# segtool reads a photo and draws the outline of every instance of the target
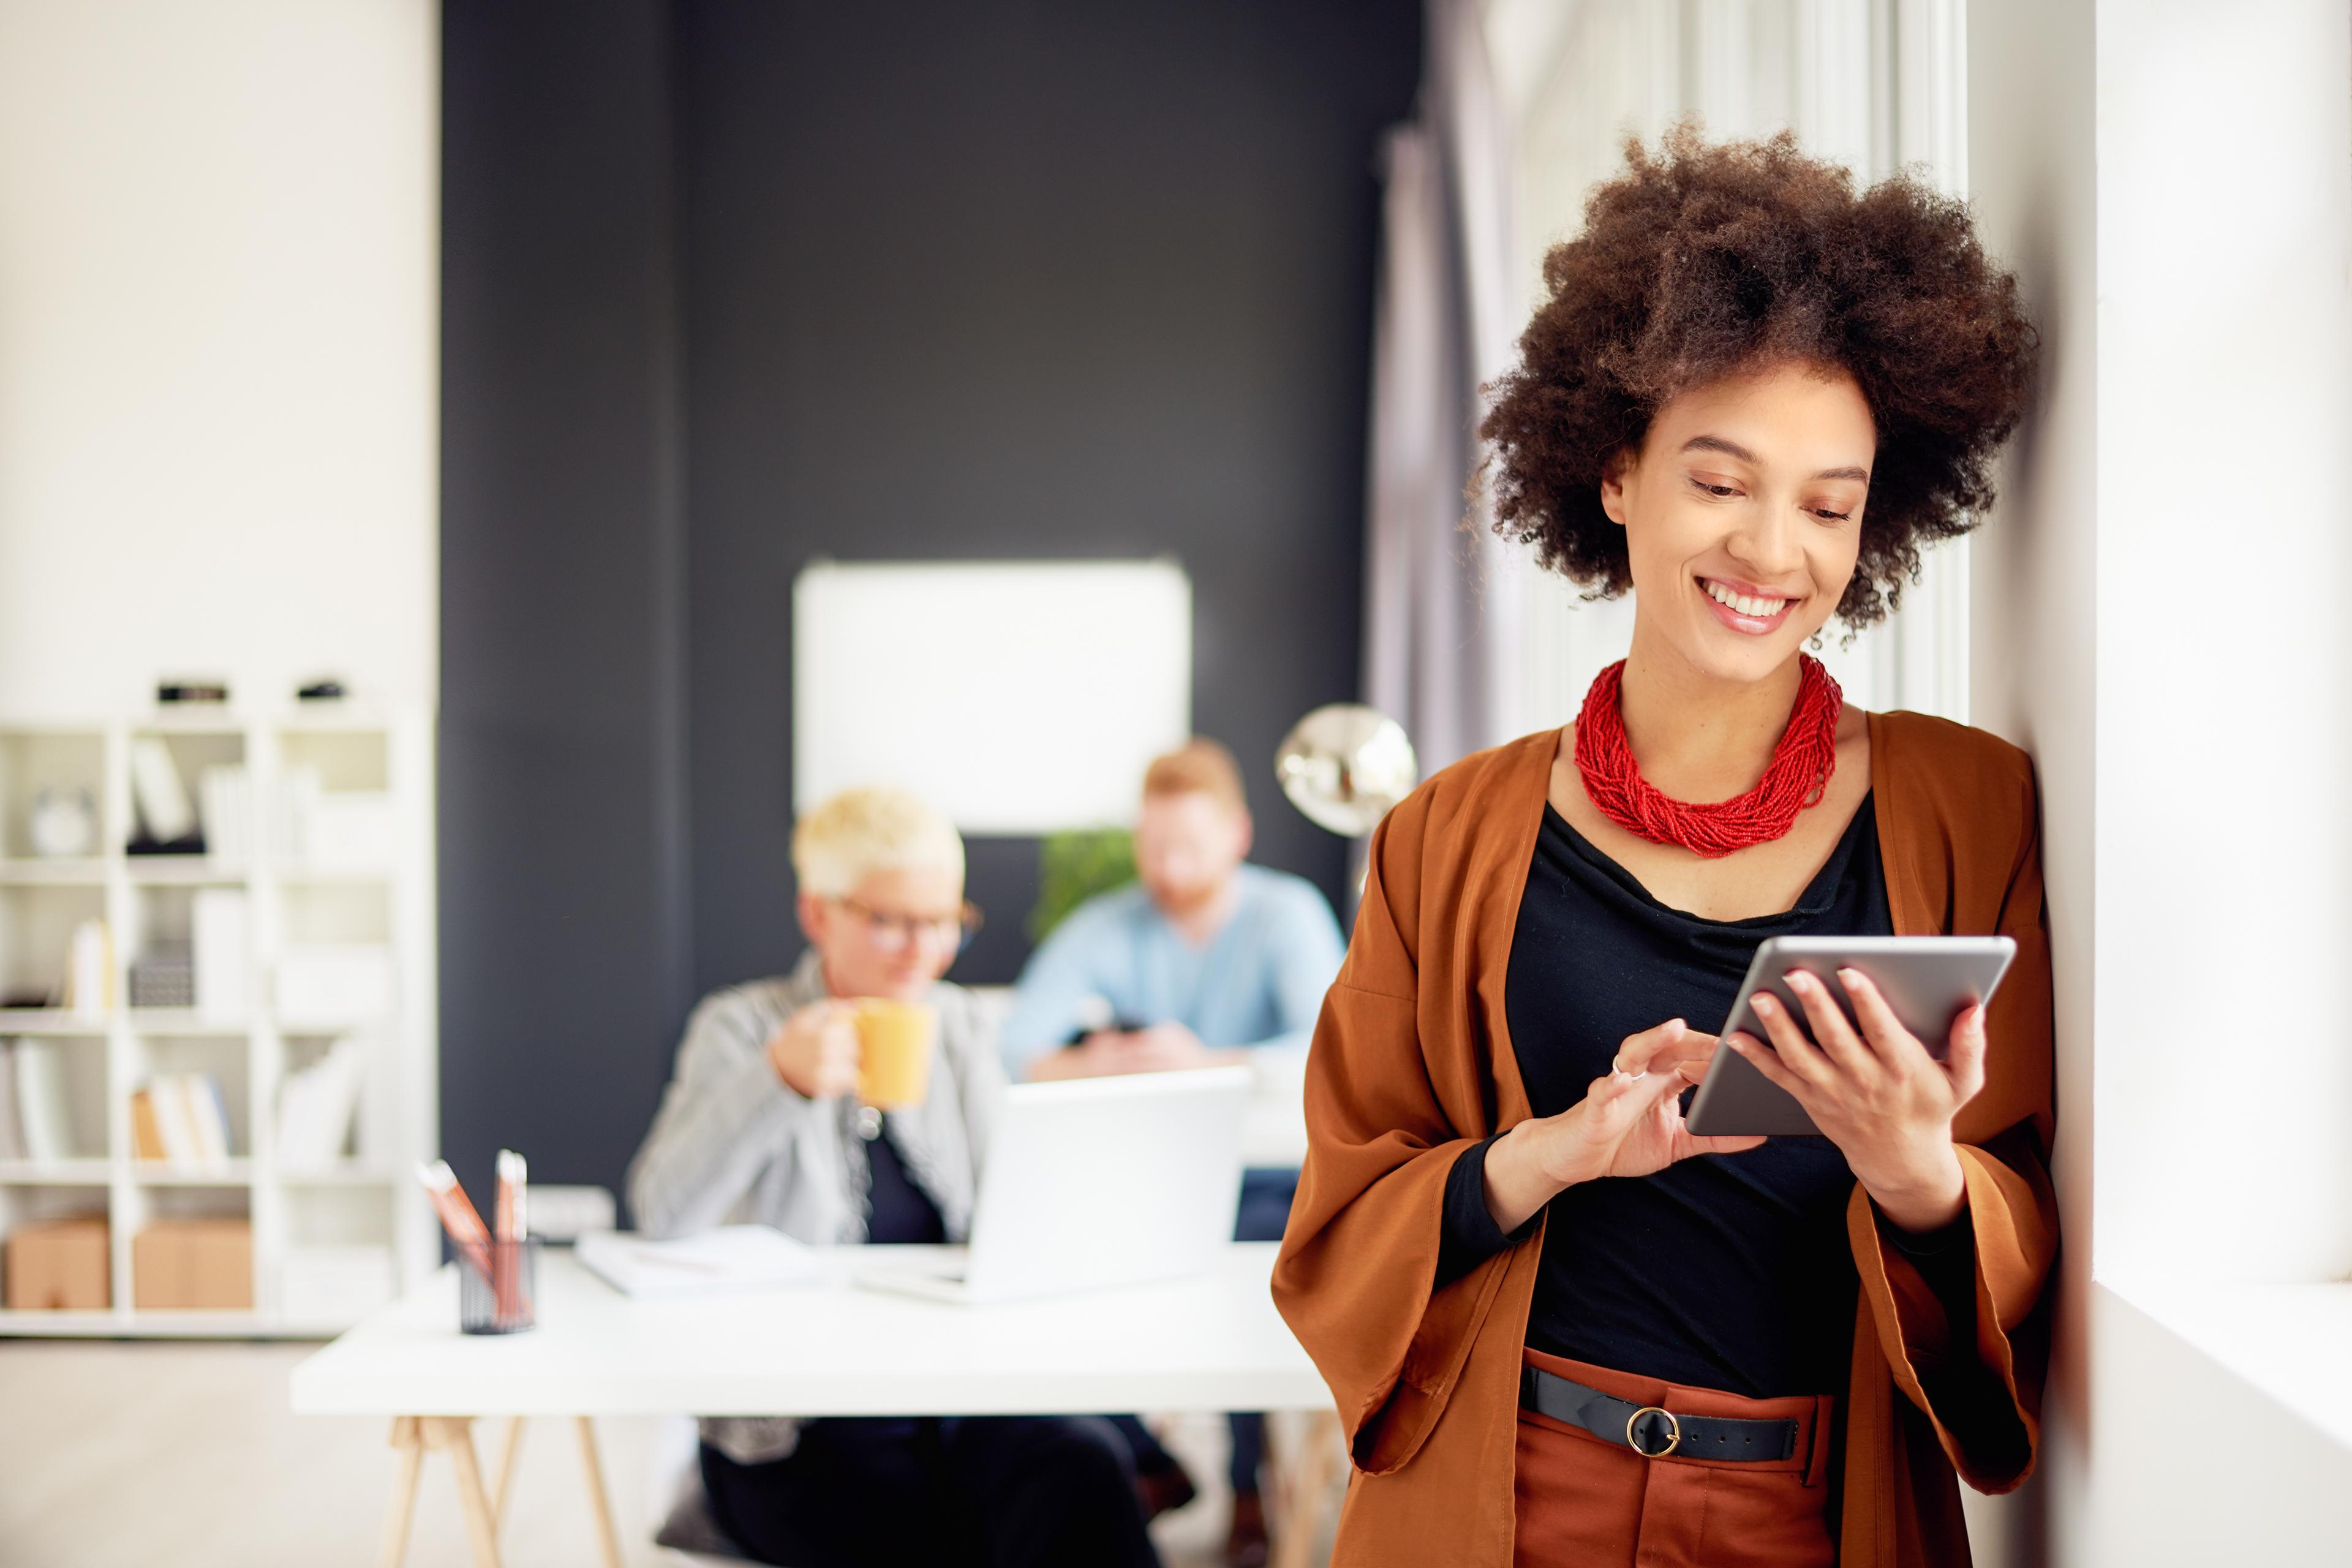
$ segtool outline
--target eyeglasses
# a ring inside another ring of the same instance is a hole
[[[844,896],[834,900],[863,920],[868,938],[879,951],[891,953],[903,952],[926,939],[934,949],[959,954],[978,932],[983,922],[982,911],[975,904],[965,900],[957,915],[917,916],[887,913],[871,909],[855,900]]]

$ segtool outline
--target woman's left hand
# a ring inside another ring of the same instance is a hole
[[[1819,978],[1801,971],[1790,971],[1786,982],[1803,1005],[1811,1037],[1771,994],[1759,991],[1751,1003],[1771,1039],[1769,1047],[1738,1031],[1723,1040],[1801,1103],[1822,1132],[1836,1143],[1879,1208],[1894,1224],[1914,1234],[1935,1230],[1957,1219],[1965,1205],[1964,1176],[1952,1142],[1952,1119],[1983,1088],[1986,1040],[1982,1005],[1969,1007],[1952,1024],[1947,1057],[1940,1062],[1902,1025],[1869,978],[1850,968],[1837,972],[1862,1026],[1858,1033]]]

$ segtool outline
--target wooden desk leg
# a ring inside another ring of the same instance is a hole
[[[505,1510],[509,1500],[527,1418],[520,1414],[510,1417],[502,1447],[492,1500],[493,1519],[502,1527]]]
[[[403,1568],[424,1457],[424,1442],[417,1416],[400,1416],[394,1419],[390,1442],[399,1453],[399,1467],[379,1557],[379,1568]]]
[[[422,1418],[426,1444],[449,1453],[478,1568],[500,1568],[497,1525],[471,1439],[471,1417],[430,1416]]]
[[[1334,1476],[1333,1453],[1341,1437],[1336,1412],[1318,1412],[1312,1417],[1299,1441],[1299,1451],[1277,1468],[1278,1489],[1282,1500],[1270,1568],[1309,1568],[1325,1515],[1324,1500]]]
[[[598,1532],[605,1568],[626,1568],[619,1539],[610,1509],[592,1417],[583,1414],[575,1418],[590,1504]]]

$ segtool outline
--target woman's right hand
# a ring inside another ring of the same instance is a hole
[[[1609,1074],[1592,1081],[1584,1099],[1560,1115],[1521,1121],[1488,1148],[1485,1167],[1486,1196],[1499,1229],[1515,1231],[1559,1192],[1580,1183],[1605,1177],[1643,1177],[1693,1154],[1737,1152],[1763,1144],[1762,1136],[1696,1136],[1689,1131],[1679,1103],[1680,1094],[1704,1079],[1707,1061],[1717,1047],[1717,1037],[1692,1031],[1682,1019],[1674,1019],[1625,1039]]]
[[[767,1051],[772,1066],[788,1089],[812,1101],[854,1092],[857,1087],[860,1049],[853,1006],[830,998],[803,1007],[786,1019],[768,1043]]]

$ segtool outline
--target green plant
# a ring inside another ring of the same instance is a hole
[[[1033,943],[1040,943],[1081,904],[1095,896],[1134,881],[1136,878],[1131,833],[1122,828],[1061,832],[1046,836],[1041,842],[1038,899],[1027,917],[1026,931]]]

